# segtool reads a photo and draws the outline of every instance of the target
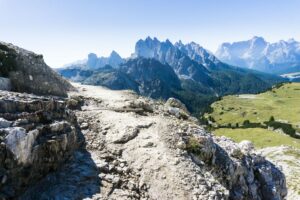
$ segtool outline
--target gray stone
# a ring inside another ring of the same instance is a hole
[[[0,118],[0,128],[6,128],[10,126],[11,126],[12,122],[9,121],[2,118]]]
[[[13,88],[12,87],[10,79],[2,77],[0,77],[0,90],[5,90],[9,91]]]

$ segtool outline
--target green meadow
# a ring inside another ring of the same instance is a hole
[[[232,139],[237,142],[239,142],[243,140],[247,140],[252,141],[255,147],[259,149],[260,148],[279,146],[281,146],[281,145],[294,147],[300,149],[300,140],[298,139],[293,138],[287,135],[261,128],[233,129],[225,128],[221,128],[214,131],[213,132],[214,134],[219,136],[223,136],[223,135]]]
[[[213,112],[205,115],[206,119],[210,115],[215,121],[216,125],[228,125],[230,122],[233,126],[239,123],[240,126],[245,120],[249,120],[252,123],[262,123],[269,120],[272,115],[276,121],[283,121],[281,122],[292,124],[295,129],[299,128],[300,124],[300,83],[288,83],[278,88],[274,88],[267,92],[255,95],[234,95],[226,96],[221,100],[212,104]]]

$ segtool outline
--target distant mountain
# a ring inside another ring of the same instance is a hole
[[[191,111],[197,112],[201,110],[212,101],[226,94],[249,93],[256,93],[264,90],[270,87],[274,84],[286,80],[278,76],[266,74],[261,72],[231,66],[220,61],[211,53],[199,45],[193,42],[184,45],[181,41],[174,44],[168,40],[160,42],[158,39],[149,37],[144,40],[139,40],[135,46],[135,51],[131,58],[121,60],[115,55],[105,59],[100,59],[94,54],[89,54],[87,62],[83,65],[77,65],[65,68],[58,69],[59,73],[71,80],[93,85],[102,85],[112,89],[131,89],[143,95],[155,98],[162,98],[175,97],[184,102]],[[103,60],[110,64],[109,60],[117,60],[114,66],[104,65]]]
[[[248,68],[270,73],[280,74],[298,72],[300,71],[300,43],[292,39],[286,41],[282,40],[278,42],[274,43],[270,43],[265,41],[263,37],[253,37],[252,39],[245,41],[236,42],[232,43],[223,43],[216,52],[216,56],[222,61],[232,65]]]
[[[135,48],[135,55],[138,57],[150,58],[154,58],[164,64],[167,64],[171,66],[179,77],[183,79],[191,79],[198,82],[205,84],[211,84],[212,80],[209,76],[208,71],[203,65],[193,60],[187,55],[174,45],[168,40],[161,42],[156,38],[153,39],[149,37],[144,40],[140,40],[136,43]]]
[[[221,96],[225,94],[239,93],[256,92],[261,89],[269,87],[272,84],[282,80],[279,77],[266,74],[251,70],[234,67],[224,63],[219,60],[211,53],[199,45],[193,42],[187,44],[183,44],[179,41],[174,45],[168,40],[161,42],[156,38],[151,38],[149,37],[144,40],[140,40],[136,43],[134,56],[140,57],[153,58],[171,66],[180,79],[185,82],[195,82],[197,88],[203,88],[210,89],[212,93]],[[258,83],[261,87],[256,87]],[[246,83],[248,87],[244,87]]]
[[[58,72],[65,77],[74,81],[81,82],[85,84],[96,85],[100,85],[105,86],[111,89],[119,90],[124,89],[130,89],[135,91],[139,94],[150,97],[155,98],[167,98],[173,95],[172,91],[179,90],[181,87],[181,83],[177,76],[173,70],[169,65],[165,65],[154,59],[146,58],[140,58],[130,59],[124,63],[119,66],[118,69],[114,68],[109,65],[99,68],[95,70],[75,68],[59,69]]]
[[[180,41],[176,43],[175,42],[175,46],[181,51],[190,57],[191,59],[196,61],[204,66],[209,69],[211,69],[213,68],[221,62],[211,53],[198,44],[194,42],[188,43],[189,44],[184,44]]]
[[[88,54],[88,58],[85,60],[78,61],[70,64],[68,64],[61,68],[61,69],[70,68],[90,69],[96,69],[101,68],[107,65],[109,65],[115,68],[117,68],[120,64],[124,62],[124,60],[116,51],[112,51],[110,55],[107,57],[96,57],[98,56],[94,53],[92,53]]]

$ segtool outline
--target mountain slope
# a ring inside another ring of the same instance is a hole
[[[120,70],[128,75],[132,79],[136,81],[139,85],[139,93],[143,95],[148,96],[155,98],[161,98],[159,97],[166,98],[172,96],[172,91],[177,90],[181,88],[180,81],[177,76],[174,72],[172,68],[168,65],[161,64],[161,63],[154,59],[147,59],[139,58],[137,59],[131,59],[124,64],[120,65]]]
[[[181,79],[189,79],[204,87],[209,88],[218,95],[237,93],[257,92],[265,89],[276,83],[284,80],[282,78],[257,72],[252,70],[242,69],[225,64],[220,61],[212,54],[199,45],[193,42],[185,45],[179,42],[174,45],[168,40],[161,42],[156,38],[153,39],[149,37],[144,40],[139,40],[136,44],[135,51],[135,55],[139,57],[150,57],[159,60],[160,62],[169,64]]]
[[[48,95],[67,96],[67,91],[73,88],[67,81],[55,72],[48,66],[45,63],[42,55],[38,55],[34,53],[18,47],[11,44],[0,42],[0,79],[9,79],[10,84],[13,91]]]
[[[253,37],[252,39],[245,41],[236,42],[232,43],[223,43],[219,48],[216,53],[217,57],[224,62],[237,66],[253,69],[270,73],[281,74],[286,73],[299,72],[300,62],[300,43],[292,39],[285,41],[281,40],[281,41],[275,43],[271,43],[267,42],[261,37]]]
[[[111,89],[130,89],[140,94],[154,98],[167,98],[172,96],[172,92],[181,88],[180,81],[170,66],[165,65],[154,59],[137,58],[135,59],[130,59],[125,63],[120,65],[117,69],[107,65],[101,68],[95,69],[96,70],[88,69],[75,68],[59,69],[58,71],[60,74],[74,81],[76,81],[91,85],[100,85],[105,86]]]

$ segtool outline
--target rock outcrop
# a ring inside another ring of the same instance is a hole
[[[261,156],[256,155],[251,143],[246,141],[238,144],[224,137],[217,137],[207,132],[186,112],[187,118],[183,118],[169,112],[170,107],[185,111],[185,106],[175,99],[170,99],[167,104],[138,96],[130,91],[114,91],[94,86],[78,86],[80,92],[72,94],[74,99],[85,99],[80,109],[74,111],[82,133],[85,139],[85,145],[76,151],[71,159],[59,170],[50,174],[35,185],[31,186],[19,199],[156,199],[237,199],[242,200],[253,199],[257,200],[270,199],[278,200],[285,199],[287,191],[284,174],[271,163]]]
[[[0,199],[14,199],[26,190],[29,186],[34,184],[50,172],[57,170],[73,153],[78,146],[78,137],[76,129],[76,117],[72,111],[66,108],[67,103],[62,99],[31,95],[4,91],[0,91],[0,183]]]
[[[38,55],[34,53],[18,47],[11,44],[0,42],[0,78],[2,77],[9,78],[11,84],[11,88],[13,91],[31,93],[42,95],[46,95],[67,96],[67,91],[72,89],[72,85],[55,72],[48,66],[45,63],[42,55]],[[3,89],[1,86],[3,81],[0,80],[0,87]]]

